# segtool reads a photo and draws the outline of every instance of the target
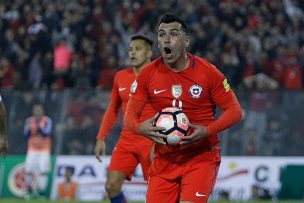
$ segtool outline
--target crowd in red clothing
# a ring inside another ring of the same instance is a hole
[[[278,82],[279,87],[287,89],[303,89],[304,18],[303,14],[304,2],[299,0],[241,0],[167,1],[145,0],[140,1],[130,0],[91,0],[83,1],[53,0],[21,1],[13,0],[0,2],[0,87],[6,89],[51,89],[76,88],[80,89],[101,88],[111,88],[113,76],[117,70],[129,64],[127,53],[129,36],[138,32],[147,34],[155,40],[154,31],[159,16],[166,12],[178,13],[181,18],[185,19],[191,31],[192,41],[190,51],[205,58],[216,65],[227,77],[231,85],[235,87],[242,87],[243,79],[261,72],[266,74]],[[155,56],[159,55],[155,46]]]

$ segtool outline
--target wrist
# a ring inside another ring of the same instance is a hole
[[[211,135],[213,135],[217,133],[217,128],[215,124],[216,123],[213,123],[207,126],[207,132],[208,136]]]
[[[97,136],[96,139],[96,141],[104,141],[106,138],[106,136]]]

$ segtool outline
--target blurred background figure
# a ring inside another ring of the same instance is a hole
[[[58,199],[67,201],[72,200],[73,200],[77,199],[77,195],[78,185],[75,181],[72,180],[72,177],[74,172],[73,168],[69,167],[66,167],[65,174],[65,180],[61,183],[58,186]]]
[[[24,135],[27,139],[28,145],[26,158],[25,163],[25,171],[26,175],[25,180],[28,188],[28,192],[27,196],[32,196],[34,191],[33,176],[36,172],[38,175],[38,194],[43,197],[48,184],[48,173],[50,170],[50,162],[51,144],[51,140],[52,120],[48,116],[44,115],[44,109],[42,104],[36,103],[33,106],[32,114],[34,114],[26,120],[24,126]]]
[[[6,115],[6,111],[3,101],[2,103],[2,98],[0,94],[0,155],[6,155],[8,151],[8,147],[7,132]]]

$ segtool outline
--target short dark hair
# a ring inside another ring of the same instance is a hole
[[[153,45],[153,41],[149,38],[144,35],[138,34],[137,35],[133,35],[131,38],[131,41],[139,39],[143,40],[147,43],[152,47]]]
[[[66,172],[71,172],[73,175],[75,170],[74,167],[68,166],[67,166],[66,168]]]
[[[186,25],[185,21],[184,21],[176,15],[171,13],[167,13],[163,15],[160,20],[159,25],[162,23],[169,24],[167,23],[177,22],[181,24],[182,28],[183,31],[188,35],[189,33],[187,25]]]

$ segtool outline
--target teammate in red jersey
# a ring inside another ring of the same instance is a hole
[[[6,156],[5,155],[7,154],[8,148],[7,132],[6,119],[6,111],[4,103],[2,102],[2,98],[0,94],[0,155]]]
[[[126,127],[155,141],[155,157],[150,168],[146,203],[164,202],[169,203],[180,202],[184,203],[197,202],[207,202],[215,183],[221,159],[220,154],[218,133],[232,126],[242,119],[242,110],[240,105],[223,74],[213,65],[201,58],[186,52],[186,49],[190,43],[187,26],[180,18],[172,14],[166,14],[161,19],[158,28],[158,46],[161,56],[150,63],[138,76],[134,85],[136,89],[129,100],[124,119]],[[164,108],[172,106],[181,108],[189,118],[191,130],[189,135],[184,137],[181,145],[175,146],[168,145],[163,141],[164,135],[157,133],[160,129],[152,126],[153,116],[142,123],[139,118],[145,103],[150,103],[152,107],[159,111]],[[216,106],[223,110],[221,116],[215,121],[215,110]]]
[[[146,64],[151,63],[152,51],[152,41],[146,37],[141,35],[136,35],[131,38],[131,41],[129,47],[129,57],[133,66],[118,72],[115,77],[110,102],[101,124],[101,126],[97,138],[95,150],[96,158],[101,161],[100,157],[105,151],[105,144],[104,140],[117,119],[118,114],[121,107],[124,114],[130,95],[134,87],[133,82],[135,81],[136,77]],[[147,180],[149,167],[151,163],[149,157],[153,142],[145,137],[132,132],[123,127],[120,138],[113,151],[110,166],[109,164],[107,179],[105,187],[112,203],[118,203],[127,202],[121,190],[122,185],[126,178],[130,180],[138,164],[140,163],[142,168],[145,180]],[[143,121],[155,114],[156,111],[150,105],[146,105],[140,120]]]

